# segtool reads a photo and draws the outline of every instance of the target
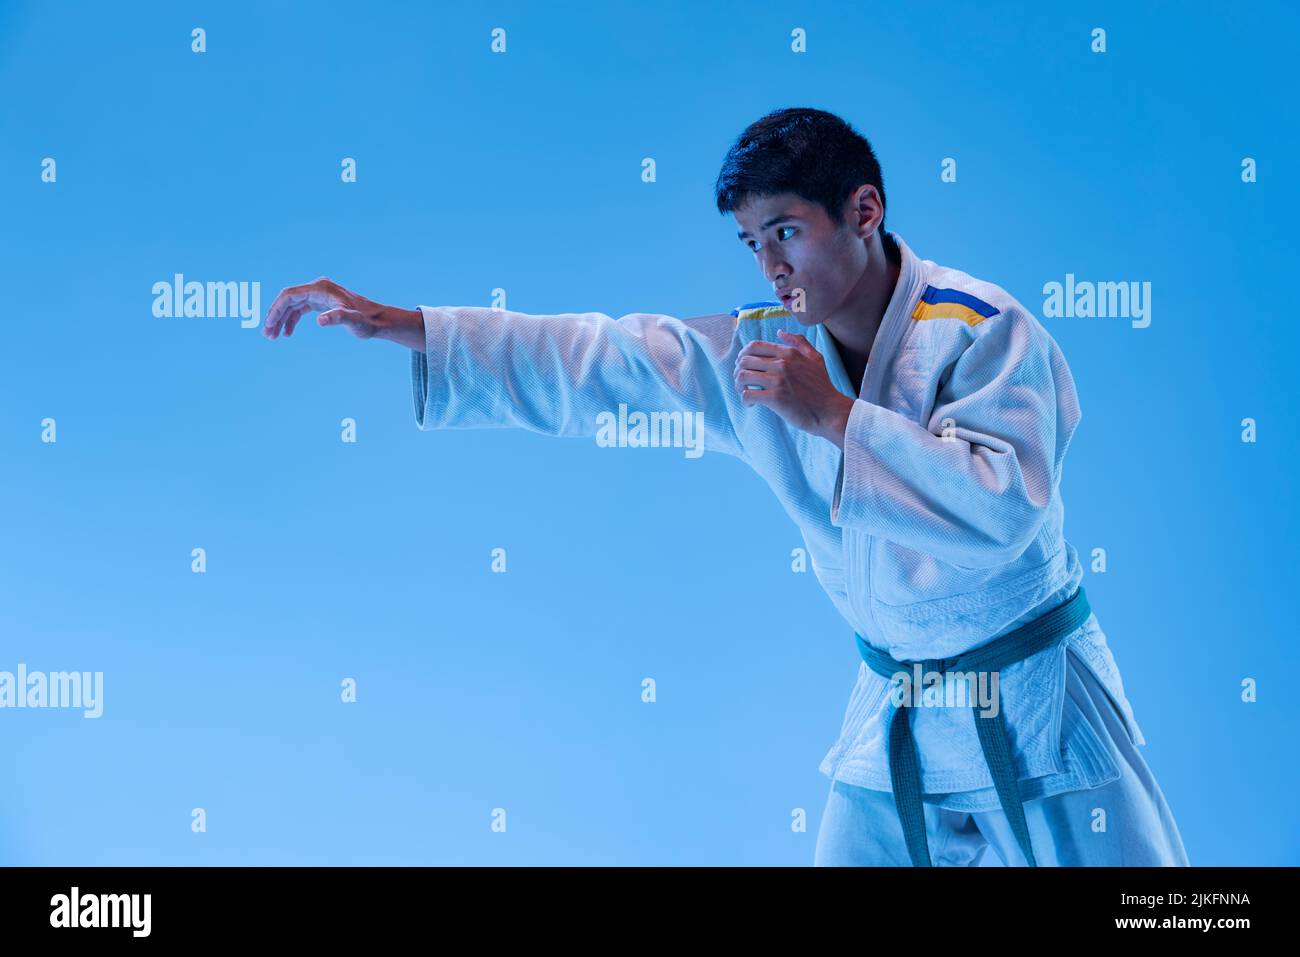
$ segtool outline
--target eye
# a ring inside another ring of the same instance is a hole
[[[783,242],[786,237],[781,237],[780,233],[783,230],[788,230],[795,231],[795,227],[787,226],[777,227],[778,240]],[[761,247],[751,240],[746,243],[746,244],[751,250],[756,252]]]

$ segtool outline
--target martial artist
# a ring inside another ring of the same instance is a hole
[[[976,864],[990,848],[1007,865],[1187,865],[1174,817],[1137,746],[1145,744],[1104,633],[1081,587],[1083,572],[1076,550],[1063,536],[1062,466],[1081,414],[1071,373],[1059,347],[1032,313],[999,286],[917,256],[899,234],[885,230],[886,190],[871,145],[842,119],[817,109],[777,110],[753,124],[732,145],[717,180],[714,197],[773,290],[773,299],[690,320],[649,313],[538,315],[468,306],[385,307],[324,279],[282,290],[267,314],[266,337],[290,336],[302,316],[409,347],[415,419],[420,429],[514,426],[554,436],[594,436],[602,413],[628,406],[703,414],[706,448],[738,456],[761,475],[801,530],[818,581],[852,629],[862,659],[838,738],[819,767],[832,781],[815,851],[815,864]]]

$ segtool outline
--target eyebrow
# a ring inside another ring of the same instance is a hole
[[[761,225],[760,231],[765,230],[778,223],[787,220],[793,220],[798,218],[788,213],[774,217]],[[749,232],[741,230],[737,235],[738,239],[744,239],[750,236]]]

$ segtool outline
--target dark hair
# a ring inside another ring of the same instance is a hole
[[[855,190],[868,183],[876,188],[885,207],[885,192],[880,165],[870,143],[839,116],[813,108],[786,108],[769,113],[746,128],[729,149],[714,187],[718,211],[724,215],[735,211],[752,197],[791,192],[822,207],[833,222],[841,222],[845,203]],[[900,251],[885,229],[884,214],[878,229],[888,259],[897,262],[901,258]]]

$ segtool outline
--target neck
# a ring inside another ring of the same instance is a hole
[[[843,308],[825,320],[824,325],[835,341],[843,364],[856,390],[861,388],[861,382],[873,344],[901,274],[901,263],[889,262],[882,249],[879,257],[871,257]]]

